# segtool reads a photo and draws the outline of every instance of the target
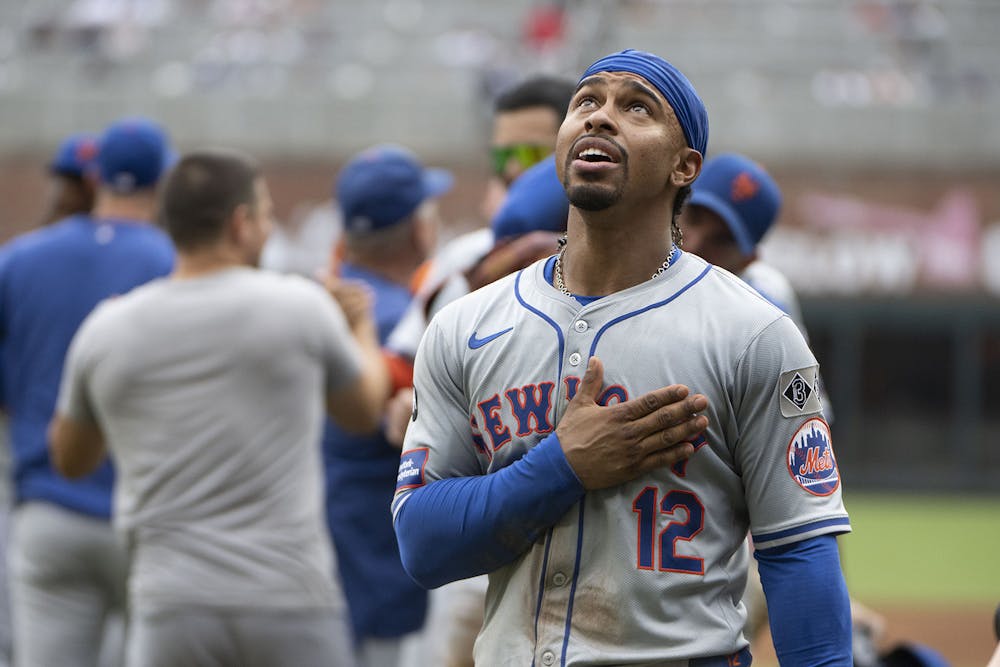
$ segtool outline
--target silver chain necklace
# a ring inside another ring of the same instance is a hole
[[[555,261],[553,270],[554,276],[554,286],[563,294],[570,297],[574,296],[566,287],[564,282],[563,271],[564,256],[566,251],[567,243],[567,236],[565,235],[559,240],[560,250]],[[655,279],[661,275],[670,267],[675,248],[672,242],[669,251],[665,260],[657,270],[656,272],[651,275],[650,280]]]

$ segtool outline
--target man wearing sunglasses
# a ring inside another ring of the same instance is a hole
[[[495,101],[490,150],[492,173],[483,205],[484,218],[491,220],[498,210],[509,187],[518,176],[553,152],[557,130],[565,117],[569,102],[575,87],[573,82],[566,79],[544,75],[530,77],[502,92]]]
[[[571,81],[548,76],[535,76],[503,92],[496,100],[491,147],[492,164],[495,176],[507,187],[524,171],[552,153],[557,131],[565,116],[574,87]]]

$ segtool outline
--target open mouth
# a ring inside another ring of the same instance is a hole
[[[599,163],[603,162],[612,163],[615,162],[611,155],[600,149],[591,147],[583,150],[577,154],[576,159],[592,163]]]

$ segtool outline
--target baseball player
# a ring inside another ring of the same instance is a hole
[[[556,132],[564,117],[573,89],[573,81],[541,75],[528,78],[502,92],[495,101],[490,150],[494,171],[488,183],[482,207],[485,218],[491,221],[491,228],[472,231],[449,241],[427,264],[421,275],[413,301],[387,343],[388,348],[405,358],[412,360],[431,316],[446,304],[491,280],[523,266],[498,268],[498,262],[490,262],[487,257],[495,247],[496,238],[510,238],[519,232],[518,227],[526,231],[533,228],[523,221],[536,221],[548,211],[536,213],[526,208],[502,211],[509,188],[522,175],[550,155],[555,146]],[[499,230],[493,222],[500,217],[508,221]],[[550,195],[545,202],[554,200]]]
[[[100,301],[170,272],[175,254],[167,236],[149,222],[153,214],[155,187],[173,159],[167,135],[159,125],[146,119],[124,119],[111,124],[100,137],[95,160],[99,180],[94,213],[74,215],[11,240],[0,252],[0,338],[4,392],[10,423],[13,454],[15,499],[10,538],[9,570],[16,665],[31,667],[42,665],[97,665],[108,620],[123,614],[128,555],[109,525],[114,472],[107,464],[85,478],[71,483],[54,472],[48,455],[46,429],[53,412],[66,351],[80,323]],[[104,654],[120,664],[120,647],[105,647]]]
[[[42,224],[49,224],[72,215],[89,213],[93,206],[96,192],[94,178],[92,171],[98,148],[98,138],[88,133],[77,133],[68,137],[61,142],[48,167],[50,185]]]
[[[558,128],[564,118],[574,86],[572,80],[546,75],[535,75],[527,78],[503,90],[495,100],[490,146],[492,177],[488,183],[482,211],[486,219],[492,220],[503,201],[506,192],[519,176],[553,152]]]
[[[797,296],[787,278],[777,270],[759,259],[757,247],[777,219],[781,204],[780,190],[774,180],[761,165],[742,155],[727,153],[706,160],[700,175],[692,187],[692,194],[679,219],[684,250],[696,254],[707,261],[740,277],[766,299],[788,314],[808,340]]]
[[[326,476],[326,506],[328,527],[333,540],[361,667],[394,667],[410,664],[405,661],[426,616],[428,594],[403,571],[389,511],[400,447],[387,441],[382,432],[364,437],[350,434],[329,419],[322,438]],[[336,197],[343,223],[338,274],[345,279],[362,281],[372,289],[376,322],[380,341],[386,338],[410,303],[409,281],[434,244],[437,219],[432,210],[434,200],[452,187],[453,177],[449,171],[424,167],[412,153],[398,146],[382,145],[367,149],[352,158],[337,175]]]
[[[176,270],[169,276],[102,304],[82,325],[70,349],[50,439],[55,466],[73,478],[87,473],[103,459],[105,438],[117,468],[114,522],[130,546],[128,665],[134,667],[218,664],[246,667],[353,667],[347,619],[324,526],[319,431],[324,407],[343,426],[357,432],[376,428],[389,389],[368,304],[355,296],[347,319],[326,291],[309,280],[255,269],[272,220],[269,191],[254,162],[240,155],[215,151],[188,154],[173,170],[163,189],[161,218],[178,250]]]
[[[746,579],[744,539],[751,532],[771,615],[775,648],[782,665],[851,665],[849,604],[834,536],[849,530],[831,438],[816,388],[817,364],[794,322],[741,281],[678,248],[672,223],[701,167],[707,143],[707,113],[690,82],[669,63],[654,54],[628,50],[599,59],[584,72],[560,130],[554,157],[570,202],[567,241],[561,251],[444,308],[432,322],[416,356],[414,408],[400,463],[393,511],[404,567],[426,587],[489,572],[485,621],[475,646],[476,663],[487,665],[746,665],[751,658],[742,630],[746,612],[739,601]]]

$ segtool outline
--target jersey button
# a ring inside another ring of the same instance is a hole
[[[566,583],[567,579],[566,575],[560,572],[556,572],[552,577],[552,581],[553,585],[558,587],[562,586]]]
[[[580,354],[574,351],[569,357],[569,361],[570,365],[574,366],[578,366],[580,363],[582,358]]]
[[[576,332],[582,333],[587,330],[589,325],[586,321],[582,320],[575,321],[574,328]]]
[[[551,651],[545,651],[542,655],[542,663],[547,666],[554,664],[555,660],[555,654]]]

